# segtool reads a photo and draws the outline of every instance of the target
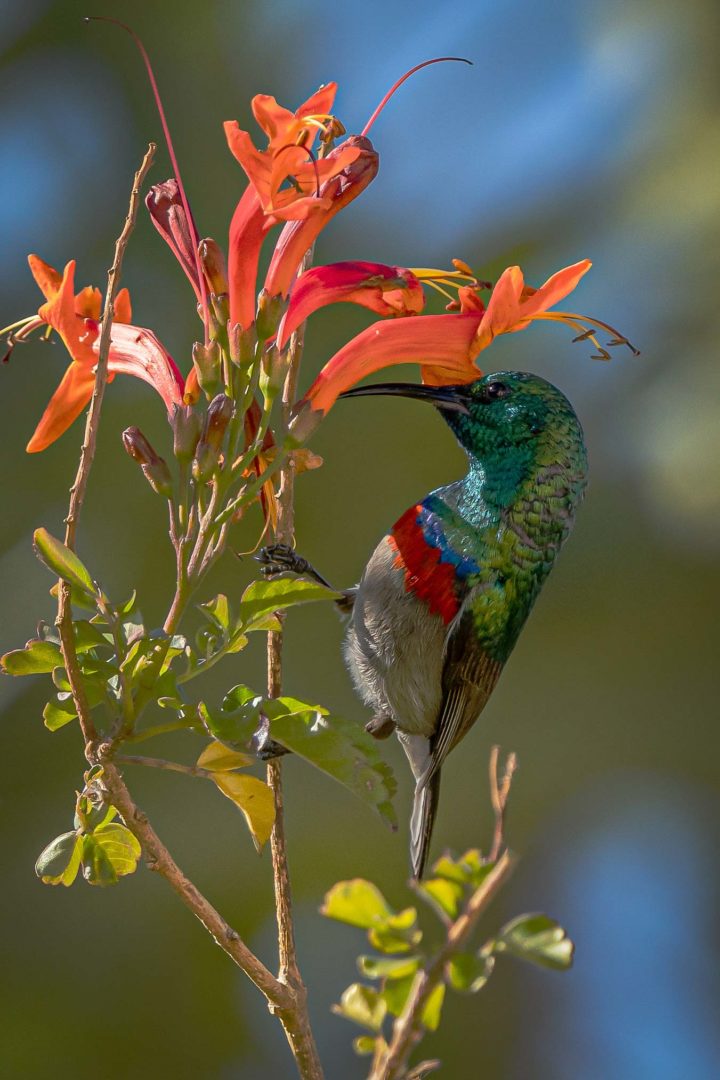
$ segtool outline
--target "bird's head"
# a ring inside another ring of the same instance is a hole
[[[470,384],[438,387],[423,385],[394,383],[356,387],[344,393],[343,398],[377,394],[403,396],[427,401],[435,405],[455,434],[459,442],[471,457],[482,462],[488,462],[497,455],[504,457],[514,452],[524,457],[550,460],[560,451],[583,450],[583,435],[579,420],[566,397],[554,385],[531,373],[505,371],[490,373]]]

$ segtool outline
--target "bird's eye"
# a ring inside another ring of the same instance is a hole
[[[496,381],[491,383],[487,383],[483,388],[481,394],[481,402],[487,403],[507,397],[511,392],[511,388],[506,384],[500,381]]]

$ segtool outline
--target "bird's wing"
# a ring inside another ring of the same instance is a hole
[[[477,629],[478,617],[487,604],[487,586],[478,586],[470,591],[449,629],[445,645],[442,676],[442,698],[435,731],[432,737],[430,761],[420,783],[427,784],[437,772],[449,752],[471,727],[484,707],[501,673],[503,664],[489,656],[480,643]]]

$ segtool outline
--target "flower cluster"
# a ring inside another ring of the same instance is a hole
[[[378,171],[378,154],[367,135],[375,113],[361,135],[349,135],[332,112],[337,86],[329,82],[292,113],[268,95],[257,95],[251,103],[255,118],[268,140],[263,149],[233,120],[223,125],[228,146],[249,181],[231,219],[226,256],[213,240],[201,240],[178,178],[153,186],[145,202],[155,226],[170,247],[191,283],[204,325],[204,341],[193,348],[193,362],[186,379],[153,331],[132,325],[130,299],[125,289],[116,298],[108,367],[110,380],[120,372],[144,379],[159,392],[172,419],[182,406],[193,407],[202,392],[209,398],[222,391],[240,406],[246,416],[246,449],[258,429],[256,394],[273,395],[285,377],[292,334],[319,308],[339,302],[361,305],[380,317],[330,358],[296,408],[290,435],[301,442],[342,393],[366,375],[393,364],[419,363],[424,382],[439,385],[467,383],[479,377],[478,356],[499,335],[525,329],[533,320],[549,318],[565,322],[595,343],[600,357],[609,355],[595,338],[596,328],[611,329],[595,320],[565,312],[548,311],[572,291],[592,264],[586,259],[555,273],[537,290],[526,285],[519,266],[508,267],[493,286],[478,279],[467,264],[454,259],[454,270],[414,269],[364,261],[348,261],[305,269],[304,260],[323,228],[371,184]],[[91,287],[74,294],[74,261],[61,274],[32,254],[29,268],[46,299],[36,314],[5,328],[11,348],[41,326],[57,331],[72,358],[26,449],[42,451],[69,427],[91,398],[99,342],[100,293]],[[280,228],[263,282],[257,281],[261,250],[273,228]],[[439,290],[449,301],[443,314],[425,313],[426,289]],[[628,342],[612,330],[614,345]]]

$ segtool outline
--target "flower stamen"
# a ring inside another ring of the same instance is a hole
[[[361,133],[362,136],[367,136],[371,128],[386,105],[402,84],[414,74],[424,68],[442,62],[461,62],[472,66],[472,62],[466,58],[451,56],[453,57],[441,57],[428,60],[414,66],[395,82],[382,99],[370,117]]]

